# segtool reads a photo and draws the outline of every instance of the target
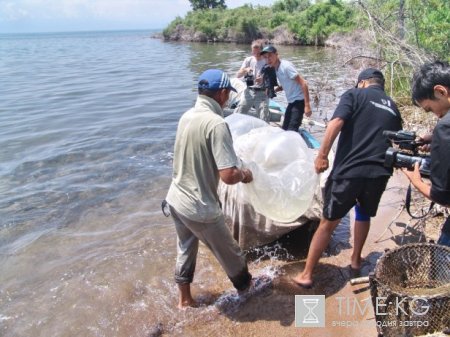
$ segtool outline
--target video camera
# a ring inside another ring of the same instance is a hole
[[[263,77],[263,85],[266,90],[266,93],[269,98],[273,98],[277,96],[275,92],[275,87],[278,86],[278,85],[275,68],[272,67],[267,64],[261,69],[261,73]]]
[[[254,85],[254,75],[252,70],[250,70],[244,77],[244,79],[246,83],[247,86],[249,87]]]
[[[385,154],[385,160],[384,165],[385,167],[406,168],[409,170],[413,170],[416,162],[419,163],[419,169],[422,176],[429,177],[430,175],[430,167],[431,161],[429,155],[420,155],[418,150],[419,146],[423,145],[423,142],[417,142],[415,132],[402,130],[397,132],[389,131],[384,131],[383,135],[393,143],[399,147],[397,148],[389,147]]]

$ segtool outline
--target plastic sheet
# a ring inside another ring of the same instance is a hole
[[[234,113],[225,118],[225,119],[230,129],[233,139],[235,146],[238,141],[238,137],[248,133],[254,129],[270,126],[266,122],[258,118],[243,114]]]
[[[299,134],[291,131],[285,131],[279,128],[270,126],[266,123],[254,117],[238,114],[233,114],[226,118],[233,136],[235,150],[237,154],[243,161],[243,165],[248,167],[252,170],[254,179],[251,184],[239,184],[239,190],[237,194],[242,203],[249,203],[255,211],[274,221],[282,223],[291,223],[303,215],[310,206],[317,188],[319,179],[314,170],[314,155],[313,150],[309,149]]]

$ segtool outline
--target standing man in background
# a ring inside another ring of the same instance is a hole
[[[430,174],[431,186],[423,181],[417,163],[413,172],[405,170],[402,170],[415,187],[427,198],[443,206],[450,206],[450,98],[450,67],[448,63],[437,61],[436,62],[425,64],[414,74],[412,88],[412,97],[414,104],[420,106],[427,112],[432,112],[440,119],[434,129],[432,135],[425,136],[422,140],[426,143],[431,143],[431,163]],[[442,228],[441,234],[437,243],[443,245],[450,246],[450,215],[446,220]]]
[[[370,218],[376,215],[379,203],[393,169],[384,166],[385,153],[390,145],[383,134],[384,130],[395,131],[401,130],[402,124],[401,116],[394,102],[384,91],[384,76],[379,70],[372,68],[367,68],[359,74],[356,86],[343,94],[330,122],[329,122],[315,162],[316,173],[321,173],[329,167],[328,155],[336,137],[340,134],[333,166],[325,185],[323,213],[319,226],[314,235],[310,246],[305,267],[293,280],[299,285],[307,288],[313,285],[312,274],[315,267],[327,246],[336,227],[344,216],[355,206],[354,241],[350,267],[352,276],[356,276],[359,272],[362,260],[361,253],[370,228]]]
[[[244,59],[241,67],[237,73],[238,78],[243,78],[247,85],[241,97],[241,99],[235,111],[237,113],[248,114],[250,109],[254,106],[257,116],[268,123],[270,122],[269,109],[269,101],[263,81],[261,70],[266,64],[266,60],[260,55],[263,47],[263,40],[256,40],[251,43],[252,55]]]
[[[288,104],[284,117],[282,128],[285,130],[291,130],[297,132],[302,122],[303,115],[310,117],[312,113],[310,105],[310,100],[309,91],[307,83],[297,71],[292,63],[286,60],[279,58],[276,48],[270,45],[263,48],[261,53],[265,58],[268,65],[275,68],[278,82],[282,85],[275,90],[278,91],[284,90]]]
[[[177,258],[175,272],[175,280],[179,289],[179,308],[197,305],[191,294],[190,286],[194,276],[199,240],[203,242],[213,253],[238,291],[249,290],[251,283],[251,274],[249,273],[245,256],[226,225],[219,201],[217,190],[220,178],[225,184],[248,183],[254,179],[251,170],[241,168],[241,163],[234,151],[231,133],[223,117],[223,108],[226,104],[231,90],[236,91],[231,85],[228,75],[219,69],[208,69],[200,75],[198,85],[198,96],[194,107],[183,114],[178,125],[174,150],[172,182],[166,198],[177,233]]]

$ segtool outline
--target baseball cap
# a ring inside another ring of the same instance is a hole
[[[355,87],[357,87],[358,83],[364,80],[372,78],[379,78],[384,80],[384,77],[381,71],[377,69],[373,68],[368,68],[361,71],[361,72],[358,77],[357,82]]]
[[[261,50],[260,55],[262,55],[266,53],[276,53],[277,51],[277,50],[274,46],[270,45],[269,45],[265,47],[264,47],[262,51]]]
[[[229,76],[223,71],[218,69],[208,69],[201,74],[198,81],[198,88],[201,89],[216,90],[225,89],[229,89],[235,92],[237,92],[235,88],[231,84]]]

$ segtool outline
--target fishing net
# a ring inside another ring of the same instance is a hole
[[[444,246],[428,243],[419,243],[415,244],[409,244],[387,252],[378,260],[374,273],[370,275],[371,295],[379,334],[385,336],[416,336],[439,333],[449,327],[450,323],[450,248]]]

